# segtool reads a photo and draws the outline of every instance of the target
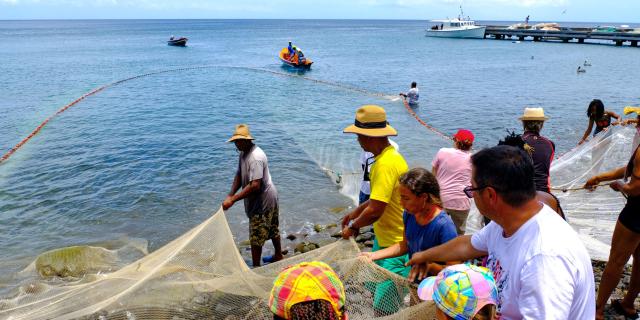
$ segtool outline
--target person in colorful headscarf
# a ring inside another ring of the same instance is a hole
[[[274,320],[348,320],[345,308],[346,299],[345,288],[335,271],[327,263],[316,261],[298,263],[283,270],[277,277],[270,293],[268,305],[274,316]]]
[[[418,295],[421,300],[434,301],[437,307],[436,312],[436,319],[441,320],[491,320],[495,319],[498,294],[493,274],[487,268],[465,264],[460,264],[447,267],[436,276],[423,279],[418,288]]]

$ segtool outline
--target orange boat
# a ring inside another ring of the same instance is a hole
[[[311,59],[307,58],[304,59],[303,63],[298,63],[296,60],[295,62],[290,60],[289,54],[288,52],[288,48],[284,47],[280,52],[279,55],[279,59],[285,64],[292,67],[299,68],[310,68],[313,62]]]

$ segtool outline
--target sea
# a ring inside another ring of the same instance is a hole
[[[80,244],[115,248],[134,244],[152,252],[214,214],[229,191],[238,163],[238,152],[227,141],[238,123],[248,123],[257,143],[268,156],[271,175],[279,193],[281,234],[314,232],[314,225],[336,223],[355,203],[361,150],[354,135],[343,134],[342,129],[354,122],[355,111],[360,105],[375,104],[385,107],[390,124],[399,131],[395,139],[411,167],[429,167],[437,150],[452,144],[434,131],[450,135],[462,128],[472,130],[476,137],[475,150],[494,145],[511,130],[522,130],[518,118],[526,107],[542,107],[550,118],[542,132],[555,142],[559,154],[575,148],[587,126],[586,106],[595,98],[603,100],[607,108],[621,114],[623,106],[640,104],[638,48],[606,44],[425,38],[426,21],[358,20],[39,20],[31,21],[0,21],[0,141],[0,155],[10,150],[59,109],[95,89],[112,84],[52,118],[42,130],[0,165],[0,280],[0,290],[10,287],[12,275],[26,268],[41,252]],[[303,72],[285,68],[276,55],[290,40],[315,62],[310,70]],[[238,243],[248,238],[248,222],[241,201],[226,212],[230,227]],[[420,105],[413,111],[433,128],[426,128],[407,112],[397,94],[408,90],[411,82],[416,81],[420,90]],[[189,37],[188,47],[169,47],[166,42],[171,35]],[[583,74],[575,72],[586,60],[591,64]],[[508,25],[512,22],[487,21],[483,24]],[[577,26],[594,26],[603,23],[572,23]]]

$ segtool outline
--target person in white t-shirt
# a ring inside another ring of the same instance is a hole
[[[406,93],[400,93],[399,95],[406,99],[409,105],[414,105],[414,106],[418,104],[419,96],[419,91],[417,87],[417,83],[412,81],[410,90]]]
[[[481,214],[493,221],[474,235],[461,236],[442,245],[414,254],[408,264],[417,266],[432,261],[448,261],[472,259],[488,255],[486,266],[493,272],[498,290],[498,313],[501,319],[595,319],[595,289],[593,272],[589,255],[577,234],[560,216],[547,206],[536,200],[536,190],[533,182],[534,168],[531,159],[524,151],[508,146],[498,146],[480,151],[472,156],[472,185],[464,189],[468,196],[473,197],[476,205]],[[421,268],[412,268],[409,279],[418,276]]]

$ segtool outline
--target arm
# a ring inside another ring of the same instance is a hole
[[[346,227],[349,222],[354,219],[358,218],[362,213],[368,206],[369,204],[369,199],[361,204],[352,211],[343,217],[341,224],[342,228]]]
[[[626,166],[594,176],[587,180],[586,185],[585,183],[584,188],[588,189],[592,189],[598,184],[602,182],[614,180],[623,178],[626,170]]]
[[[361,213],[356,217],[350,220],[354,220],[353,224],[351,228],[347,227],[343,227],[342,235],[344,239],[347,239],[354,234],[356,230],[362,227],[367,226],[372,224],[380,218],[383,214],[387,204],[381,201],[370,199],[358,208],[358,209],[366,204],[368,204]]]
[[[632,196],[636,196],[640,195],[640,147],[636,152],[633,165],[634,165],[634,169],[631,175],[630,181],[622,186],[621,191],[626,194]],[[626,167],[625,170],[626,172]]]
[[[471,243],[471,235],[462,235],[444,244],[414,254],[407,264],[409,265],[422,264],[434,261],[457,261],[466,260],[479,257],[487,254],[487,252],[478,250],[473,247]]]
[[[372,261],[395,257],[402,255],[408,252],[408,247],[405,238],[404,240],[389,247],[378,251],[372,252],[369,256]]]
[[[231,195],[228,196],[223,203],[223,209],[226,210],[231,207],[234,203],[251,195],[259,191],[261,187],[261,179],[256,179],[258,180],[254,180],[237,194]]]
[[[232,197],[239,189],[241,184],[240,175],[237,171],[230,191],[226,198],[223,201],[223,210],[227,210],[228,209],[233,205]]]
[[[590,133],[591,133],[593,128],[594,120],[590,118],[588,127],[585,132],[582,138],[579,143],[580,144],[584,143],[588,137]]]
[[[612,122],[612,125],[616,125],[620,123],[621,118],[620,115],[619,115],[612,111],[607,111],[607,112],[611,117],[616,119],[618,121]]]

